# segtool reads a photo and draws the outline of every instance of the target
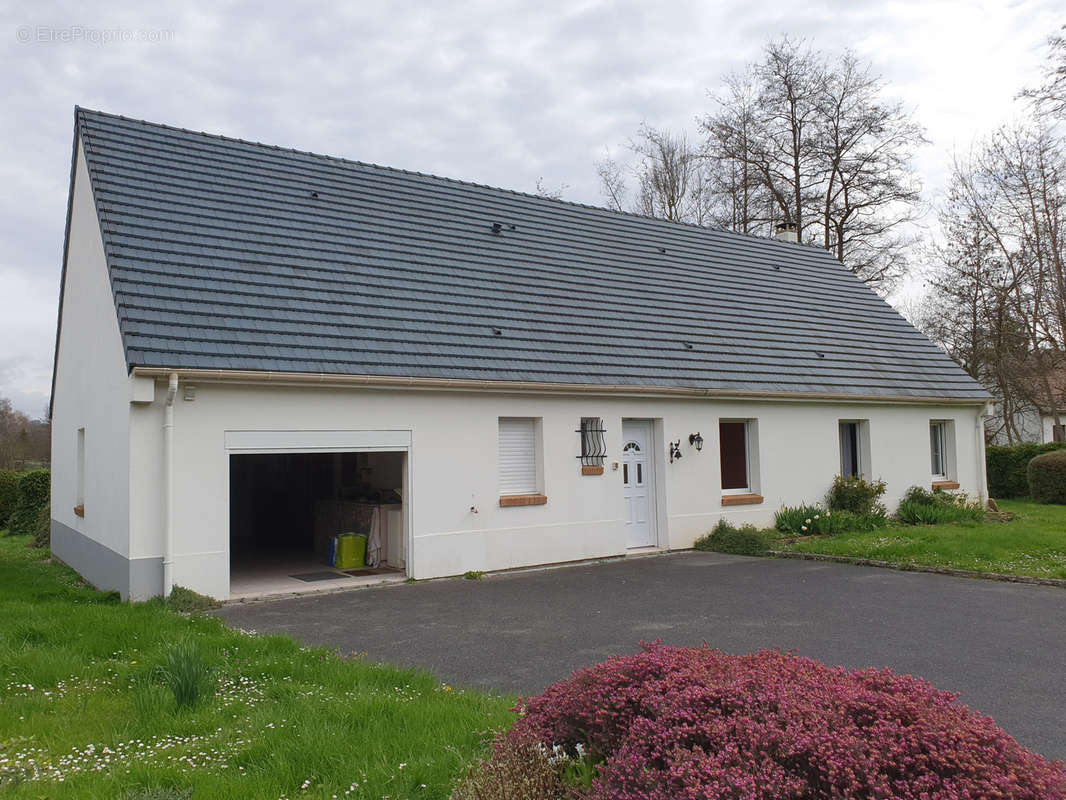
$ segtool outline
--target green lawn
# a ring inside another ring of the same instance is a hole
[[[871,532],[841,534],[798,541],[782,548],[803,552],[866,558],[902,563],[1047,578],[1066,578],[1066,505],[1044,505],[1026,501],[1000,501],[1000,507],[1017,515],[1013,521],[925,526],[892,526]]]
[[[484,746],[489,731],[509,724],[513,699],[451,689],[424,672],[381,666],[300,646],[288,638],[259,636],[229,630],[214,618],[181,616],[158,603],[128,604],[84,586],[70,569],[45,561],[46,553],[29,549],[23,536],[0,538],[0,796],[19,798],[115,798],[171,800],[182,798],[447,798],[454,775]],[[174,642],[195,641],[213,665],[217,689],[196,708],[180,711],[155,669]]]

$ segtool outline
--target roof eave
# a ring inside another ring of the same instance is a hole
[[[788,401],[876,403],[888,404],[984,406],[992,397],[946,397],[903,395],[876,395],[726,390],[710,388],[510,381],[316,373],[188,368],[173,368],[136,366],[131,371],[134,376],[165,378],[175,372],[182,380],[213,383],[263,384],[298,386],[344,386],[374,388],[397,388],[518,393],[542,393],[679,397],[724,399],[750,399]]]

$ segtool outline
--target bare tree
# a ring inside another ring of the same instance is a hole
[[[539,177],[536,182],[535,187],[535,195],[543,198],[559,200],[563,199],[565,191],[570,188],[569,184],[563,183],[554,188],[550,188],[545,185],[543,177]]]
[[[949,200],[941,211],[941,228],[946,244],[937,251],[938,273],[930,288],[937,321],[925,330],[1001,399],[1004,431],[1009,442],[1020,434],[1011,422],[1019,409],[1035,407],[1048,410],[1061,425],[1058,413],[1066,404],[1066,371],[1066,165],[1062,143],[1047,127],[1036,124],[1002,128],[989,137],[967,158],[955,158]]]
[[[1026,98],[1033,102],[1038,114],[1051,117],[1066,118],[1066,35],[1054,34],[1047,39],[1048,61],[1044,68],[1042,85],[1034,89],[1023,90],[1019,96]],[[1066,31],[1066,25],[1061,30]]]
[[[0,469],[20,469],[30,466],[48,463],[50,456],[50,424],[44,420],[32,420],[25,414],[14,409],[8,398],[0,396]]]
[[[717,108],[701,121],[707,136],[709,182],[719,199],[719,207],[739,209],[739,213],[715,215],[735,230],[771,235],[777,222],[795,223],[800,240],[825,247],[867,282],[885,289],[907,269],[906,253],[915,243],[906,226],[919,214],[921,186],[913,166],[914,149],[924,141],[922,130],[900,103],[884,100],[885,84],[850,52],[830,62],[803,42],[784,38],[768,42],[761,61],[726,77],[724,90],[712,96]]]
[[[706,187],[702,152],[690,142],[687,134],[654,128],[644,123],[627,147],[635,158],[635,163],[626,168],[613,159],[609,154],[596,165],[602,192],[611,207],[617,210],[629,210],[649,216],[703,225],[706,215],[706,205],[703,199]],[[626,174],[635,182],[635,195],[630,199]]]

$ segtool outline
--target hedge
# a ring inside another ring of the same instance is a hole
[[[50,496],[50,474],[48,470],[35,470],[23,474],[18,483],[18,496],[15,508],[8,522],[10,535],[34,535],[37,529],[37,522],[43,508],[49,506]]]
[[[1029,462],[1027,471],[1030,496],[1039,502],[1046,503],[1066,504],[1066,451],[1059,451],[1047,453],[1035,457]]]
[[[13,470],[0,470],[0,529],[5,528],[8,520],[15,507],[18,494],[18,484],[20,473]]]
[[[1049,443],[1043,444],[1024,443],[1011,446],[990,446],[986,448],[986,458],[989,493],[991,497],[1001,499],[1027,496],[1029,492],[1029,483],[1027,471],[1028,464],[1035,456],[1061,449],[1066,447],[1066,443]]]

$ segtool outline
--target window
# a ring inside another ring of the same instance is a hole
[[[1066,441],[1066,424],[1052,424],[1052,442],[1062,442]]]
[[[749,423],[745,421],[732,421],[722,420],[719,426],[719,434],[722,490],[726,492],[732,491],[742,493],[751,491],[749,463]]]
[[[839,426],[840,449],[841,455],[841,475],[845,477],[854,477],[862,474],[861,461],[861,450],[859,430],[859,423],[850,421],[840,421]]]
[[[581,452],[580,457],[582,467],[602,467],[606,454],[606,446],[604,436],[605,432],[601,418],[582,418],[580,424]]]
[[[498,460],[499,480],[499,490],[501,495],[532,495],[538,493],[537,436],[537,420],[530,418],[501,418],[499,420]]]
[[[932,474],[935,479],[947,479],[945,422],[930,422],[930,431],[931,463]]]

